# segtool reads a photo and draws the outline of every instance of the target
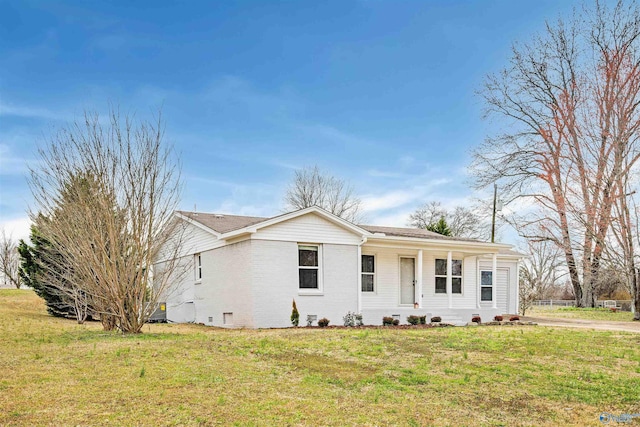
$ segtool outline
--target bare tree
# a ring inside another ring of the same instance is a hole
[[[5,287],[15,287],[19,290],[22,284],[19,275],[19,255],[17,249],[17,243],[13,240],[11,236],[7,236],[5,231],[3,228],[0,237],[0,274],[3,278],[3,283]]]
[[[409,217],[408,225],[418,228],[428,229],[438,223],[442,217],[448,226],[452,236],[479,240],[488,238],[489,234],[488,228],[486,223],[477,212],[473,209],[461,206],[457,206],[452,210],[448,210],[443,207],[440,202],[431,201],[417,208]]]
[[[122,118],[117,111],[111,111],[107,120],[102,121],[97,113],[85,113],[84,118],[71,124],[52,137],[46,146],[39,149],[40,163],[31,170],[30,184],[35,200],[35,209],[31,212],[32,220],[41,217],[48,219],[39,223],[39,231],[52,247],[51,252],[63,257],[65,269],[49,271],[48,281],[61,291],[74,293],[75,301],[85,301],[101,318],[105,329],[115,328],[127,333],[138,333],[168,287],[172,276],[181,265],[178,261],[182,239],[178,229],[180,222],[172,220],[181,190],[179,168],[171,149],[163,143],[164,134],[161,115],[153,122],[135,120],[129,116]],[[163,268],[153,270],[153,265],[162,256]],[[47,262],[43,262],[42,268],[47,269]]]
[[[613,242],[607,246],[606,257],[613,267],[611,270],[619,274],[618,280],[626,284],[628,290],[631,295],[634,314],[633,320],[640,320],[640,267],[638,259],[640,255],[636,252],[640,249],[640,214],[635,199],[635,190],[632,190],[629,181],[620,178],[617,183],[616,190],[622,194],[615,198],[614,215],[615,220],[612,226]]]
[[[353,187],[343,180],[321,171],[317,166],[304,168],[295,172],[294,179],[287,190],[285,197],[285,202],[287,209],[292,210],[302,209],[313,206],[317,206],[326,210],[337,216],[354,223],[361,221],[361,201],[354,193]]]
[[[432,201],[427,203],[426,203],[416,209],[409,217],[408,225],[417,228],[425,229],[431,225],[438,222],[442,218],[446,219],[448,215],[448,211],[444,208],[440,202]]]
[[[512,217],[512,222],[519,222],[522,235],[535,240],[550,240],[562,249],[578,306],[593,306],[595,302],[594,288],[597,281],[606,238],[612,223],[612,207],[621,193],[615,191],[617,179],[628,175],[639,157],[638,130],[640,123],[640,11],[634,2],[628,7],[621,1],[611,10],[597,2],[593,8],[577,14],[569,21],[558,20],[555,24],[547,23],[545,32],[535,37],[531,43],[514,46],[510,65],[498,74],[489,76],[481,93],[486,102],[487,114],[505,118],[508,123],[508,132],[489,139],[475,152],[474,170],[479,188],[500,180],[507,203],[526,198],[534,203],[526,216]]]
[[[550,290],[558,286],[559,281],[564,274],[561,269],[563,265],[559,249],[554,243],[549,241],[535,242],[530,241],[528,244],[528,252],[530,255],[522,264],[520,269],[519,292],[519,306],[520,314],[525,315],[527,310],[531,307],[533,301],[540,299]]]

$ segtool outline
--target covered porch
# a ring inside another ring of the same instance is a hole
[[[409,315],[425,316],[429,319],[434,316],[440,316],[443,322],[466,324],[475,315],[481,316],[484,321],[492,320],[495,315],[517,311],[517,293],[512,283],[517,276],[518,260],[505,258],[500,252],[503,245],[464,241],[459,242],[448,240],[441,242],[396,241],[369,239],[359,247],[360,267],[358,289],[358,310],[367,324],[380,324],[383,316],[394,316],[404,323]]]

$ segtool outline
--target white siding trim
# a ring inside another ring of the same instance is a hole
[[[449,309],[453,308],[452,282],[452,251],[448,251],[447,255],[447,259],[446,282],[446,290],[448,297],[448,307]]]
[[[421,248],[418,252],[417,264],[416,269],[417,269],[416,280],[417,301],[421,309],[423,305],[423,251]]]
[[[493,253],[492,262],[492,296],[493,304],[492,308],[495,309],[497,308],[497,255]],[[508,282],[507,285],[508,287]]]

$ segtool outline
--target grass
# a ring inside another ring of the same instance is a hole
[[[224,330],[194,325],[148,325],[142,335],[128,336],[103,332],[98,324],[81,325],[47,316],[41,301],[29,291],[0,291],[0,425],[19,426],[55,425],[174,425],[179,426],[240,425],[301,425],[514,426],[601,425],[598,416],[603,411],[614,413],[640,413],[640,334],[528,327],[441,328],[413,330],[361,329]]]
[[[613,312],[612,310],[603,308],[587,308],[565,307],[552,307],[535,306],[527,311],[527,316],[549,317],[558,318],[593,320],[614,321],[633,321],[633,313],[629,312],[619,311]]]

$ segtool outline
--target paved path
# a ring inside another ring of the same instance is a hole
[[[622,331],[640,333],[640,322],[636,321],[629,322],[613,321],[586,320],[580,319],[553,318],[547,317],[531,317],[527,316],[520,319],[524,321],[532,321],[542,326],[553,326],[579,328],[593,329],[615,331]]]

